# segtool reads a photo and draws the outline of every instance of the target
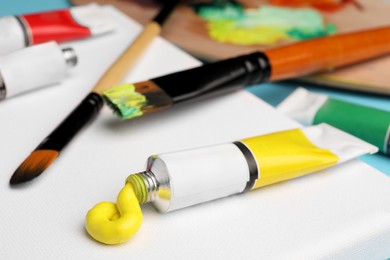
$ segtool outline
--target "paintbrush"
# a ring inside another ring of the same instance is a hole
[[[283,47],[273,49],[263,52],[257,52],[209,64],[192,69],[174,73],[146,81],[133,84],[126,84],[108,89],[103,94],[104,98],[117,115],[123,119],[127,119],[166,108],[181,102],[218,94],[242,88],[246,86],[268,81],[274,81],[293,78],[325,70],[330,70],[390,53],[390,27],[376,29],[346,34],[314,39]]]
[[[17,169],[14,173],[10,180],[10,184],[13,185],[25,182],[37,177],[52,164],[53,161],[58,157],[60,152],[70,141],[76,134],[81,129],[89,122],[94,119],[101,109],[103,105],[103,99],[101,96],[102,91],[108,88],[119,84],[128,71],[154,39],[159,35],[162,25],[174,9],[179,0],[169,0],[164,2],[163,6],[153,20],[148,23],[134,41],[105,73],[87,96],[55,130],[48,136],[43,141]]]

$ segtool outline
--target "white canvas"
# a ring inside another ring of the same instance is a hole
[[[149,206],[144,206],[144,224],[130,242],[115,246],[107,246],[90,239],[84,228],[84,218],[87,211],[98,202],[107,200],[114,201],[128,174],[143,170],[147,157],[152,154],[229,141],[299,126],[256,97],[244,91],[187,105],[183,104],[163,112],[124,122],[119,121],[106,107],[96,120],[77,135],[51,167],[35,180],[20,187],[10,188],[8,182],[14,170],[58,123],[80,102],[103,72],[140,30],[139,26],[111,7],[105,7],[107,14],[117,21],[118,30],[111,34],[70,44],[79,55],[79,63],[66,80],[57,86],[0,102],[0,159],[0,206],[0,259],[298,259],[340,257],[358,259],[384,259],[390,255],[390,179],[364,163],[356,161],[308,176],[247,193],[207,203],[164,215],[158,213]],[[126,82],[137,81],[185,68],[196,66],[200,63],[162,39],[158,39],[128,76]]]

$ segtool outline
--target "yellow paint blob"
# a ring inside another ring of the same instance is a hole
[[[139,229],[142,223],[143,217],[141,209],[133,188],[128,182],[118,195],[116,204],[111,202],[103,202],[99,203],[89,210],[86,216],[86,222],[85,226],[88,233],[96,240],[105,244],[119,244],[128,241]]]

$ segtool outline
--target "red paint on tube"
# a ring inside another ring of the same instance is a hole
[[[12,52],[32,45],[39,44],[51,41],[55,41],[58,43],[88,38],[92,36],[102,35],[115,29],[115,24],[112,20],[107,12],[106,8],[100,6],[96,4],[89,4],[82,6],[72,7],[68,9],[63,9],[16,16],[6,16],[0,17],[0,56],[5,55]]]
[[[61,42],[90,37],[91,33],[90,29],[77,23],[68,9],[54,11],[41,13],[24,15],[20,17],[25,23],[28,27],[28,33],[30,34],[30,38],[31,44],[37,44],[46,42],[52,40],[54,40],[60,43]]]

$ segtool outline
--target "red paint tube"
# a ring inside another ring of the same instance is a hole
[[[52,41],[59,43],[69,41],[82,39],[106,33],[110,31],[114,28],[113,22],[107,17],[100,6],[95,4],[88,5],[59,10],[15,16],[7,16],[0,18],[0,55],[4,54],[32,45]]]

